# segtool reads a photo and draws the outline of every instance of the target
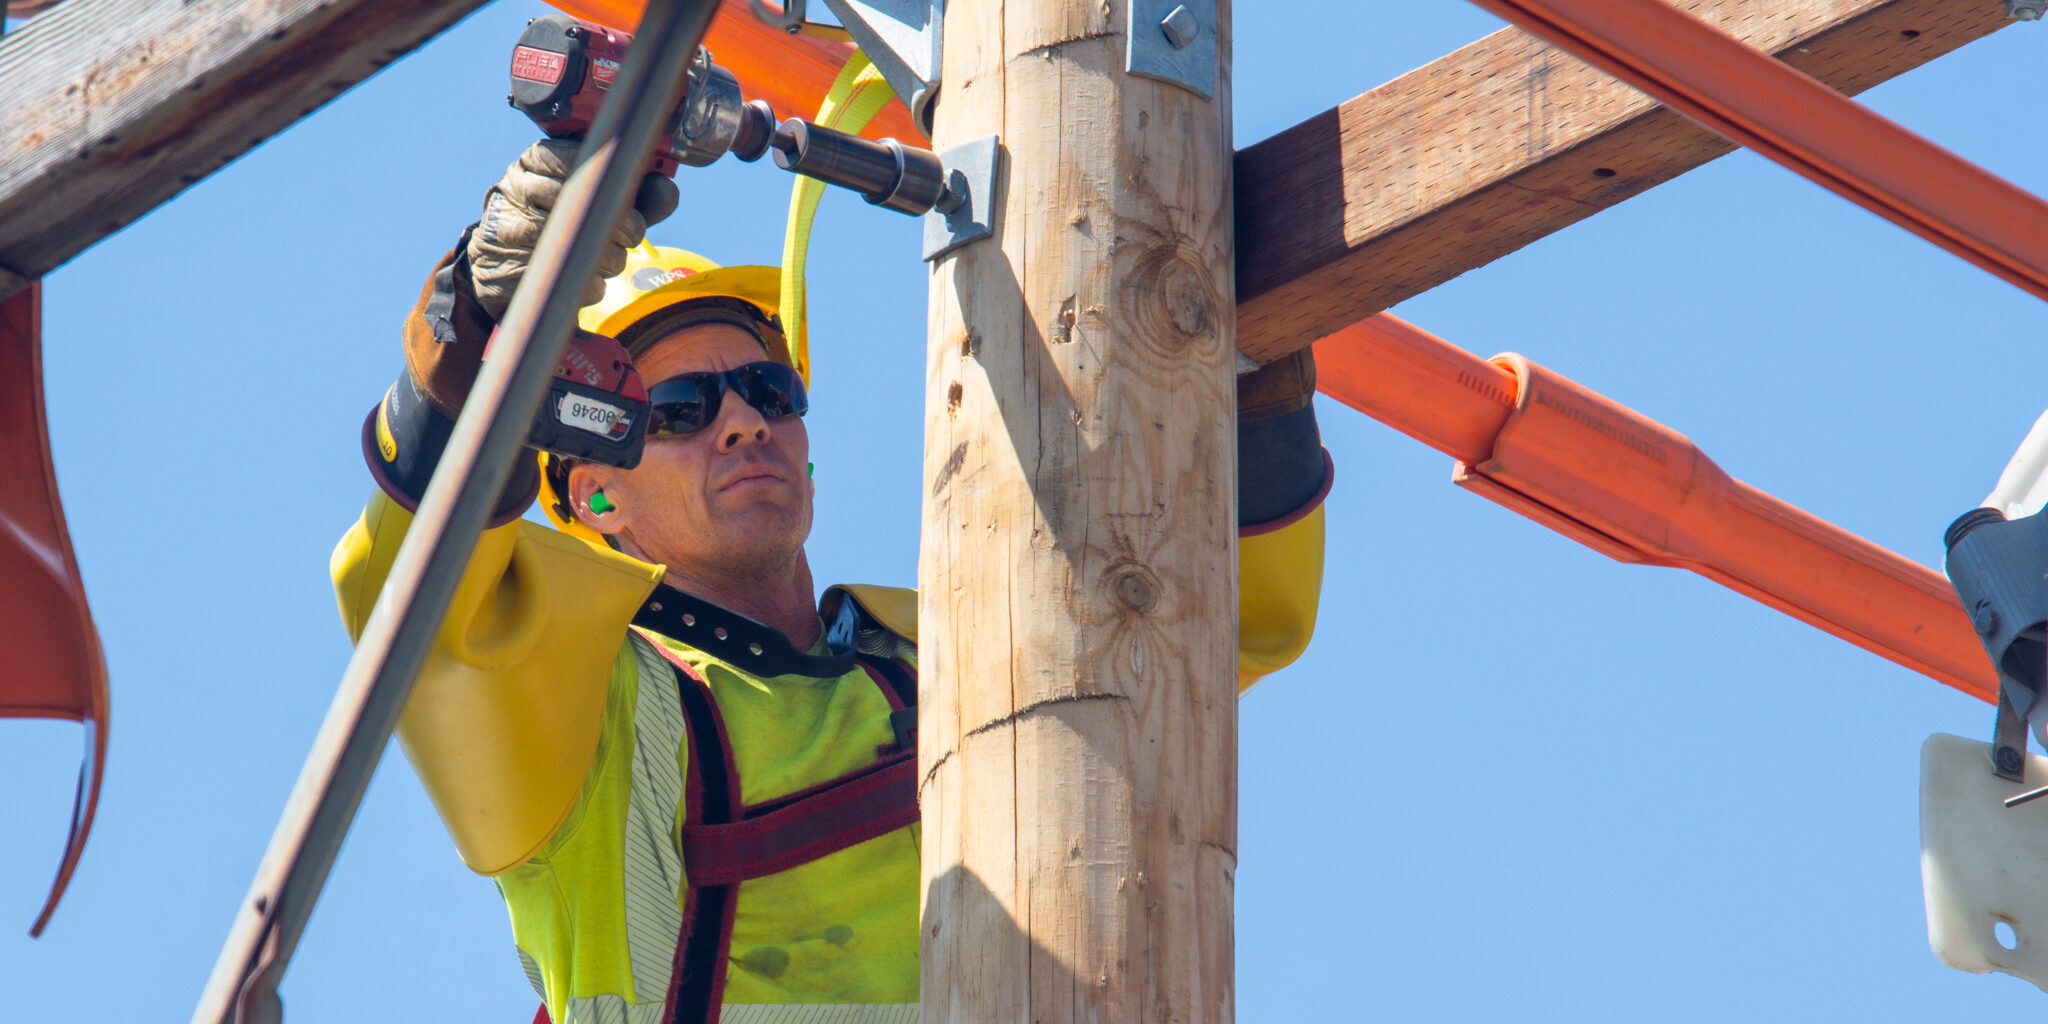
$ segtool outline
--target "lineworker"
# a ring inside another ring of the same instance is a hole
[[[581,322],[627,347],[655,406],[643,459],[634,470],[542,457],[516,472],[470,562],[397,732],[466,865],[497,881],[525,970],[553,1022],[781,1021],[801,1003],[805,1020],[891,1022],[918,1019],[918,854],[914,784],[915,592],[882,587],[832,587],[819,600],[803,550],[812,522],[805,393],[784,341],[775,267],[720,267],[692,253],[644,245],[645,228],[675,209],[675,185],[652,175],[616,228]],[[529,148],[488,193],[482,219],[436,267],[403,328],[406,369],[364,424],[364,453],[379,487],[335,551],[331,567],[346,628],[358,637],[477,369],[484,342],[507,305],[571,163],[573,145],[544,141]],[[1331,477],[1309,404],[1314,366],[1305,352],[1240,379],[1242,686],[1296,658],[1312,631],[1322,563],[1321,503]],[[556,530],[519,518],[537,496]]]

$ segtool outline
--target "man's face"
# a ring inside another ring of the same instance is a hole
[[[736,394],[727,391],[712,425],[692,434],[649,438],[641,463],[632,470],[579,465],[570,485],[579,511],[588,511],[589,492],[601,488],[617,510],[599,518],[599,527],[629,542],[642,556],[692,575],[726,577],[769,573],[788,566],[802,548],[812,525],[812,486],[808,476],[808,437],[801,417],[789,416],[769,421]],[[753,336],[733,325],[712,323],[689,326],[652,344],[634,362],[648,387],[686,373],[726,370],[769,359]]]

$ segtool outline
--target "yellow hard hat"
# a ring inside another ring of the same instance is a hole
[[[692,300],[737,299],[759,310],[765,323],[761,335],[773,359],[804,371],[792,361],[779,315],[781,270],[770,266],[722,266],[694,252],[644,243],[628,252],[625,270],[610,279],[603,299],[579,312],[579,324],[584,330],[614,338],[658,312]],[[609,550],[607,539],[575,518],[560,487],[567,482],[560,464],[547,453],[539,454],[542,481],[540,503],[549,521],[557,528],[592,545]]]
[[[780,317],[780,268],[768,266],[722,266],[694,252],[644,243],[628,251],[625,269],[609,280],[603,299],[579,312],[579,326],[588,331],[614,338],[656,312],[691,300],[722,297],[741,300],[759,309],[772,330],[767,341],[776,360],[792,365],[782,334]]]

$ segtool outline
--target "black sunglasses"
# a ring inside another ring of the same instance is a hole
[[[744,365],[728,371],[688,373],[664,380],[648,389],[651,410],[647,436],[684,436],[701,430],[716,422],[725,393],[729,390],[769,420],[805,415],[809,404],[802,380],[793,368],[778,362],[763,361]]]

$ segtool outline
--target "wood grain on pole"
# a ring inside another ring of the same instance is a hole
[[[71,0],[35,18],[0,42],[0,136],[10,143],[0,154],[0,295],[50,271],[424,42],[481,4],[482,0],[219,0],[199,4],[136,0]]]
[[[1235,493],[1228,4],[1223,3],[1217,99],[1125,73],[1123,0],[1008,0],[949,6],[938,146],[999,132],[1006,152],[994,235],[942,258],[932,272],[921,597],[924,1020],[928,1023],[1232,1021],[1232,903],[1235,863]]]
[[[1731,151],[1733,145],[1611,77],[1513,28],[1502,30],[1236,154],[1240,350],[1261,362],[1299,348]],[[2005,26],[2002,4],[1921,0],[1676,0],[1675,5],[1848,94],[1860,92]]]

